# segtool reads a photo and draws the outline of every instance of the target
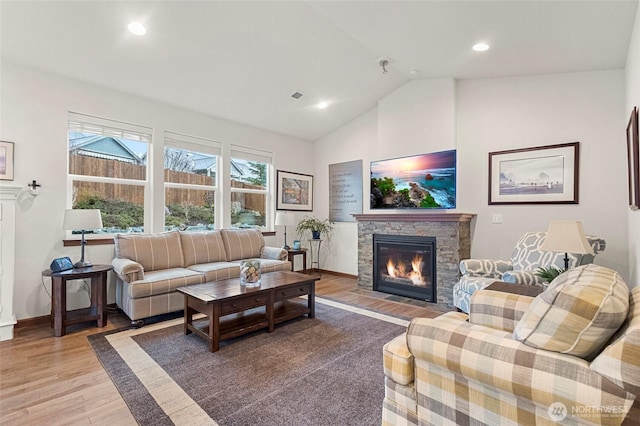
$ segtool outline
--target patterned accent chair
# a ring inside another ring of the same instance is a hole
[[[545,282],[535,274],[536,269],[541,267],[547,268],[553,265],[560,269],[564,269],[564,253],[549,252],[541,251],[540,248],[546,237],[546,232],[526,232],[518,241],[512,252],[510,260],[476,259],[467,259],[460,262],[459,268],[462,275],[458,283],[454,286],[453,291],[454,306],[464,312],[468,313],[471,295],[478,290],[483,289],[495,281],[502,281],[512,283],[531,285],[541,285]],[[587,240],[593,249],[594,255],[568,253],[570,268],[593,263],[595,256],[605,250],[606,242],[601,238],[593,236],[586,236]]]

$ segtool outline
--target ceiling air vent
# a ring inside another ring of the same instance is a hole
[[[290,96],[295,99],[300,99],[303,95],[303,94],[297,91],[295,92]]]

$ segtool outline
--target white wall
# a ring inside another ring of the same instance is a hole
[[[380,100],[378,107],[378,140],[377,151],[373,159],[383,159],[447,150],[455,148],[455,81],[451,79],[431,79],[411,81]]]
[[[79,247],[62,247],[62,241],[65,237],[62,224],[66,201],[67,133],[67,111],[73,111],[153,127],[155,141],[152,149],[161,150],[161,134],[165,130],[208,138],[228,144],[232,143],[274,151],[275,168],[306,173],[313,170],[312,158],[313,146],[309,142],[226,121],[76,81],[2,62],[0,110],[0,139],[15,142],[15,184],[24,185],[36,178],[42,185],[39,196],[33,200],[27,199],[19,200],[17,211],[16,277],[15,282],[14,309],[18,320],[45,315],[50,313],[49,280],[42,281],[41,271],[47,268],[54,257],[69,256],[75,261],[79,258]],[[113,257],[113,245],[105,246],[87,246],[87,254],[92,263],[110,263]],[[80,291],[69,295],[70,308],[88,306],[87,292]],[[115,302],[113,280],[111,275],[108,293],[109,304]],[[267,243],[282,245],[282,230],[278,230],[277,241],[271,237]]]
[[[640,8],[637,8],[635,23],[627,58],[626,71],[626,98],[624,116],[627,121],[634,106],[640,107]],[[640,271],[637,269],[640,264],[640,210],[632,211],[629,209],[627,212],[628,217],[629,235],[629,243],[628,248],[629,252],[630,280],[631,284],[636,286],[640,285]]]
[[[370,157],[376,151],[375,146],[377,139],[377,108],[374,108],[315,144],[314,157],[316,161],[314,185],[314,215],[320,218],[327,218],[329,214],[328,204],[329,196],[328,190],[329,184],[328,165],[343,162],[362,159],[363,163],[363,174],[367,175],[370,161],[374,158]],[[355,222],[337,222],[330,239],[323,246],[321,251],[320,268],[353,275],[357,275],[357,226]],[[364,198],[363,207],[368,205],[369,183],[368,176],[363,179],[362,194]]]
[[[456,148],[458,152],[457,212],[478,214],[472,225],[472,257],[508,258],[515,242],[522,233],[529,230],[546,230],[551,219],[577,219],[583,221],[587,233],[601,236],[607,240],[607,250],[596,259],[597,263],[618,270],[625,278],[629,275],[626,200],[625,150],[620,144],[620,133],[624,126],[624,75],[622,71],[610,71],[527,77],[461,81],[453,85],[446,79],[410,82],[379,102],[377,123],[371,118],[357,120],[319,141],[315,149],[317,159],[316,174],[326,173],[327,164],[354,159],[352,152],[359,152],[364,161],[363,179],[365,183],[363,197],[368,201],[368,160]],[[488,206],[488,152],[568,142],[581,142],[580,201],[578,205],[522,205]],[[355,235],[355,224],[340,224],[346,230],[334,236],[331,249],[341,254],[331,256],[343,260],[342,246],[349,247],[348,239]],[[335,261],[323,265],[324,269],[356,274],[356,265],[350,266]],[[327,184],[326,179],[317,181],[316,190],[328,201]],[[493,225],[490,218],[493,213],[502,213],[503,225]],[[373,138],[378,127],[378,140]],[[348,147],[349,155],[341,154]]]
[[[428,152],[451,149],[455,147],[454,83],[452,79],[432,79],[411,81],[380,100],[377,107],[317,142],[315,148],[315,198],[318,208],[314,208],[314,215],[321,217],[328,217],[328,165],[359,159],[363,159],[363,213],[369,213],[369,186],[370,182],[369,167],[370,161]],[[357,224],[353,222],[338,222],[329,243],[323,245],[321,256],[321,268],[357,276]]]
[[[620,139],[620,129],[624,129],[623,114],[624,79],[622,71],[610,71],[499,79],[461,81],[458,85],[458,143],[460,152],[459,209],[478,213],[472,243],[472,257],[489,255],[507,258],[517,237],[527,230],[546,230],[550,219],[582,220],[586,233],[603,237],[607,243],[606,251],[595,259],[597,263],[619,271],[626,277],[628,273],[627,251],[625,148]],[[502,150],[580,141],[579,205],[488,205],[487,196],[488,152]],[[495,213],[503,214],[504,224],[491,225],[491,216]]]

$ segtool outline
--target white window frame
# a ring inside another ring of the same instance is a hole
[[[139,186],[144,188],[144,202],[143,207],[144,211],[143,232],[148,232],[151,228],[149,221],[152,202],[152,197],[149,178],[152,167],[152,141],[153,129],[149,127],[69,111],[67,125],[67,145],[66,160],[67,186],[67,208],[72,208],[73,198],[73,181]],[[148,145],[147,154],[147,162],[145,168],[146,175],[144,180],[127,179],[119,178],[70,174],[69,169],[69,131],[73,131],[120,138],[137,141]],[[112,234],[102,233],[94,236],[90,235],[85,238],[101,238]],[[72,231],[67,231],[67,239],[72,236]]]
[[[214,202],[215,210],[214,217],[216,230],[221,228],[223,213],[223,209],[219,207],[222,203],[221,189],[220,188],[221,171],[222,143],[209,139],[187,135],[170,131],[164,131],[163,160],[163,205],[167,205],[164,201],[167,188],[186,189],[202,190],[214,192]],[[174,148],[197,152],[214,155],[216,156],[216,173],[214,185],[202,185],[166,182],[164,180],[164,148]],[[163,230],[166,225],[163,218]]]
[[[269,151],[238,145],[231,144],[230,149],[230,157],[224,160],[230,169],[231,159],[238,159],[263,163],[267,164],[267,172],[265,189],[235,188],[231,186],[231,178],[230,173],[225,176],[229,178],[229,189],[230,193],[242,193],[261,194],[266,196],[265,209],[265,225],[263,231],[273,229],[273,220],[272,213],[275,198],[273,194],[274,189],[273,178],[273,153]],[[229,223],[231,222],[231,209],[224,213],[228,219]]]

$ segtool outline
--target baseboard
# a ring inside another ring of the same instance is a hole
[[[51,320],[51,316],[49,315],[42,316],[31,318],[17,320],[17,322],[13,328],[20,328],[33,326],[37,326],[45,324],[50,324]]]
[[[357,275],[353,275],[334,271],[314,268],[315,269],[310,269],[307,271],[312,272],[318,272],[322,274],[326,273],[327,274],[334,275],[340,277],[348,278],[353,279],[357,279],[358,277]]]

